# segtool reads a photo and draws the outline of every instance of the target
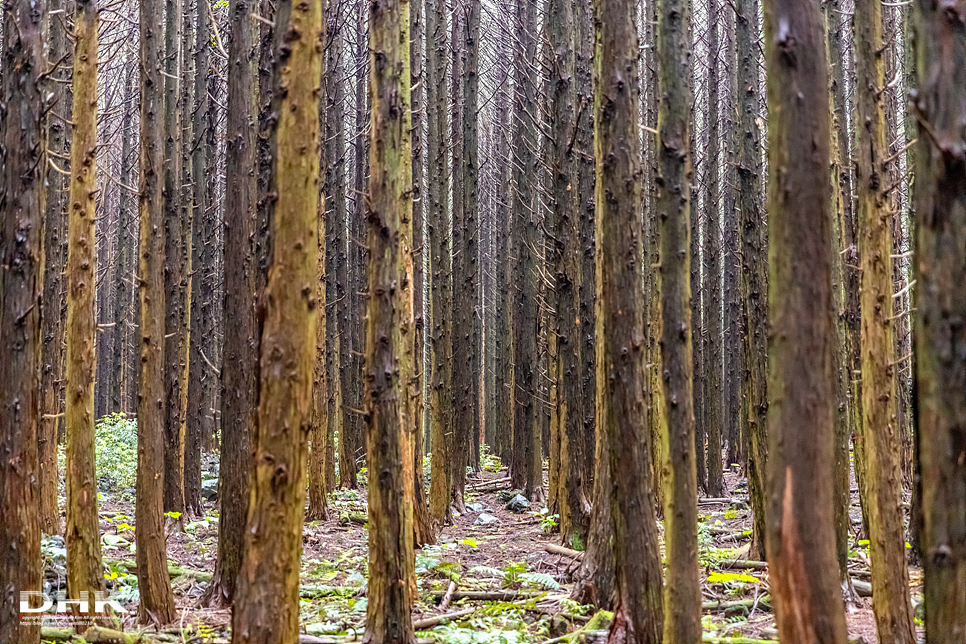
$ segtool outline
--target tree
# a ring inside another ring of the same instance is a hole
[[[182,182],[182,157],[181,82],[179,72],[181,65],[181,42],[183,27],[183,0],[165,0],[164,59],[164,100],[163,123],[164,150],[163,169],[164,261],[165,317],[163,358],[165,383],[164,508],[166,512],[183,512],[185,507],[184,494],[184,366],[186,362],[186,277],[185,228],[181,210]]]
[[[643,251],[641,235],[627,233],[640,227],[641,203],[638,112],[639,98],[638,44],[634,4],[624,0],[600,0],[595,3],[596,44],[595,145],[596,167],[596,275],[597,425],[609,446],[610,494],[618,596],[610,642],[661,643],[663,622],[662,581],[650,470],[644,364],[643,299],[639,269]]]
[[[966,377],[962,358],[966,349],[963,321],[966,311],[963,286],[966,277],[963,240],[966,236],[966,136],[962,126],[962,112],[966,99],[966,68],[960,63],[966,55],[966,27],[960,14],[941,5],[920,1],[915,4],[916,69],[920,84],[913,97],[913,108],[918,124],[918,143],[915,150],[916,168],[915,208],[917,288],[915,321],[917,413],[924,527],[922,537],[926,642],[938,644],[961,642],[966,636],[966,611],[962,610],[966,589],[966,528],[962,519],[966,510],[966,463],[962,430],[966,425]]]
[[[94,445],[94,428],[95,322],[94,318],[95,256],[95,196],[97,192],[96,169],[98,22],[95,0],[77,0],[74,12],[74,51],[71,162],[68,225],[66,360],[65,414],[66,436],[67,529],[65,535],[67,554],[67,583],[69,595],[78,599],[85,590],[92,597],[105,586],[101,556]]]
[[[580,251],[577,225],[578,203],[577,194],[572,185],[577,168],[572,157],[576,123],[575,53],[577,36],[574,19],[574,3],[570,0],[554,0],[548,7],[548,24],[552,60],[550,108],[552,122],[551,183],[554,228],[549,234],[553,264],[549,267],[555,277],[556,313],[551,332],[556,337],[556,363],[553,367],[557,386],[557,417],[559,441],[559,487],[556,491],[561,533],[565,544],[585,544],[588,533],[591,507],[585,490],[584,441],[584,397],[580,358],[581,340],[579,317]]]
[[[427,34],[426,60],[427,78],[427,138],[429,221],[428,229],[431,253],[432,329],[432,370],[430,431],[431,435],[431,475],[429,501],[431,519],[437,527],[449,522],[453,469],[451,420],[452,410],[452,299],[449,200],[449,168],[445,140],[447,120],[446,46],[446,4],[441,0],[427,0],[426,22]]]
[[[689,132],[691,96],[690,44],[687,29],[691,17],[687,0],[661,0],[658,7],[657,54],[659,66],[659,93],[657,149],[657,192],[656,207],[660,221],[660,265],[661,355],[668,448],[667,489],[665,495],[665,539],[668,565],[665,598],[664,644],[691,643],[701,640],[701,590],[697,554],[697,484],[693,400],[690,269],[690,175]],[[709,484],[715,478],[709,467]]]
[[[40,624],[20,623],[19,592],[41,591],[43,570],[40,550],[38,433],[40,412],[41,313],[37,306],[42,290],[42,217],[44,210],[44,149],[46,144],[41,76],[47,69],[43,36],[44,4],[40,3],[10,3],[3,5],[2,74],[0,80],[0,135],[4,152],[0,206],[0,338],[3,358],[0,362],[0,382],[4,383],[0,406],[0,506],[4,517],[0,524],[0,641],[33,644],[40,642]]]
[[[415,644],[411,615],[413,594],[415,590],[413,513],[414,481],[412,453],[416,428],[412,387],[415,374],[413,300],[412,233],[412,153],[410,99],[409,2],[397,0],[378,0],[369,4],[370,38],[370,82],[372,106],[370,118],[370,173],[368,206],[369,288],[365,351],[365,395],[369,469],[378,476],[378,485],[369,485],[369,568],[367,621],[363,642],[378,644]]]
[[[881,0],[857,0],[854,11],[857,80],[856,183],[858,198],[861,317],[862,400],[869,506],[870,550],[872,561],[873,604],[879,639],[900,644],[912,644],[915,640],[909,589],[901,499],[899,461],[899,438],[894,390],[895,345],[893,335],[892,212],[887,196],[886,140],[885,119],[881,91],[885,84],[883,59]]]
[[[229,8],[231,19],[226,130],[225,204],[224,325],[221,406],[222,425],[221,460],[219,471],[219,541],[214,577],[204,596],[205,604],[224,607],[232,602],[241,565],[249,503],[252,467],[251,452],[257,413],[258,338],[256,334],[255,314],[251,294],[255,292],[255,262],[252,240],[255,234],[256,187],[255,182],[255,137],[251,124],[255,116],[255,76],[251,59],[254,42],[253,8],[249,0],[234,0]]]
[[[44,251],[42,335],[41,380],[42,414],[39,432],[40,502],[41,530],[47,534],[57,534],[61,530],[57,495],[59,482],[57,458],[59,433],[62,423],[63,331],[62,301],[64,296],[64,273],[66,257],[68,174],[59,170],[62,165],[67,168],[71,130],[69,126],[71,103],[68,93],[71,70],[70,58],[71,52],[67,36],[67,20],[49,20],[48,30],[48,60],[64,62],[50,72],[48,85],[51,108],[47,114],[47,146],[49,153],[47,164],[43,247]],[[51,15],[67,14],[65,0],[50,0],[47,6]]]
[[[539,334],[538,290],[536,256],[538,249],[539,211],[535,197],[536,169],[536,139],[535,124],[530,113],[536,101],[536,83],[532,62],[537,58],[536,0],[517,0],[515,5],[517,40],[514,56],[514,83],[513,183],[516,187],[511,227],[513,268],[513,279],[515,286],[513,321],[513,389],[512,458],[510,466],[511,484],[524,490],[525,495],[534,500],[543,500],[540,420],[536,401],[538,390],[538,368],[537,341]]]
[[[294,642],[297,638],[299,619],[298,577],[305,509],[307,442],[311,424],[319,301],[315,284],[318,280],[319,136],[319,99],[321,72],[321,6],[318,2],[295,3],[288,0],[278,2],[274,19],[272,112],[278,116],[270,136],[272,164],[268,189],[277,196],[266,214],[271,226],[272,260],[265,291],[260,356],[258,419],[254,445],[255,463],[242,569],[237,580],[232,629],[234,644]]]
[[[138,619],[140,623],[168,624],[175,620],[176,612],[167,566],[163,508],[164,487],[165,409],[164,367],[165,297],[163,276],[164,242],[163,202],[160,184],[163,170],[163,130],[164,88],[162,64],[163,43],[159,39],[157,29],[163,9],[162,0],[143,0],[140,5],[140,50],[141,72],[139,213],[140,219],[139,262],[141,368],[138,401],[138,455],[135,508],[137,573],[140,598]]]
[[[752,510],[753,524],[750,555],[765,560],[765,478],[767,458],[767,337],[768,319],[767,256],[765,216],[761,201],[762,187],[760,163],[761,131],[758,125],[759,99],[758,0],[736,0],[737,15],[736,40],[738,63],[738,85],[740,90],[739,128],[741,132],[738,161],[738,187],[741,236],[741,290],[745,364],[741,383],[747,457],[749,499]]]
[[[828,92],[823,20],[818,2],[791,2],[787,0],[765,0],[764,13],[769,119],[769,306],[770,316],[768,389],[770,402],[767,419],[770,436],[767,477],[766,533],[770,578],[780,638],[791,642],[843,644],[847,638],[835,550],[832,499],[833,409],[828,403],[833,397],[834,323],[832,319],[831,254],[832,219],[830,209]]]

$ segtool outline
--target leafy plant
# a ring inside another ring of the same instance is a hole
[[[99,488],[103,491],[132,491],[136,481],[137,455],[137,421],[121,413],[115,413],[99,419],[95,425],[95,442],[96,466]]]

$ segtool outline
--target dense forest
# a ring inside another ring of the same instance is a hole
[[[840,644],[966,643],[966,0],[4,0],[0,27],[0,644],[325,644],[734,643]]]

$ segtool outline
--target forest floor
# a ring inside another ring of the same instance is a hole
[[[506,477],[497,464],[468,480],[467,511],[441,532],[437,544],[416,550],[418,594],[413,615],[421,643],[433,640],[442,644],[515,644],[565,641],[568,633],[580,632],[572,641],[594,641],[597,629],[606,626],[608,615],[568,600],[573,574],[580,562],[573,556],[548,551],[547,544],[559,545],[554,518],[537,506],[516,514],[506,509],[508,490],[471,492],[473,485]],[[330,519],[306,523],[304,528],[301,582],[301,641],[305,644],[332,644],[362,637],[366,612],[365,588],[367,549],[365,490],[338,490],[330,496]],[[746,562],[751,521],[743,479],[733,471],[725,476],[726,498],[699,500],[699,554],[703,584],[705,641],[738,642],[774,639],[774,618],[767,601],[767,571]],[[202,608],[197,603],[213,573],[217,547],[217,502],[205,501],[206,517],[169,519],[168,556],[181,622],[155,637],[157,641],[216,644],[229,641],[230,611]],[[129,607],[125,628],[136,632],[136,578],[133,572],[133,504],[129,496],[102,494],[100,507],[103,551],[111,595]],[[858,597],[846,607],[851,641],[873,644],[877,641],[870,597]],[[868,546],[854,537],[849,563],[859,591],[868,579]],[[48,584],[62,584],[61,544],[49,538],[43,542]],[[911,570],[913,597],[921,594],[921,570]],[[853,500],[853,528],[859,520],[859,508]],[[436,619],[449,613],[453,620]],[[456,591],[446,600],[447,590]]]

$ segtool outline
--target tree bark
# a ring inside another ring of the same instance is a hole
[[[747,480],[753,519],[752,537],[749,556],[761,560],[765,558],[765,515],[766,511],[765,480],[767,457],[767,361],[768,321],[767,242],[764,211],[760,196],[762,192],[761,167],[761,130],[757,123],[760,108],[758,34],[758,0],[736,0],[737,15],[736,36],[738,63],[738,85],[740,89],[739,127],[741,132],[739,148],[738,186],[741,236],[741,286],[745,364],[741,383],[747,455]]]
[[[960,63],[966,56],[966,27],[960,2],[954,8],[921,1],[915,3],[916,68],[920,83],[912,101],[918,129],[915,200],[917,292],[914,336],[916,345],[917,429],[919,433],[922,483],[924,594],[926,640],[932,644],[949,644],[966,640],[966,524],[966,442],[962,428],[966,427],[966,373],[962,357],[966,352],[966,335],[963,324],[966,315],[964,243],[966,236],[966,139],[962,124],[963,107],[966,103],[966,68]]]
[[[4,509],[0,529],[0,641],[27,644],[40,643],[40,624],[20,623],[19,592],[42,591],[43,568],[40,549],[38,428],[40,419],[41,312],[37,305],[42,295],[42,240],[44,204],[44,150],[46,145],[42,75],[47,69],[43,38],[44,3],[11,3],[3,5],[2,74],[0,78],[0,131],[4,153],[2,172],[3,198],[0,202],[0,340],[3,358],[0,362],[0,382],[4,383],[0,405],[0,505]]]
[[[166,394],[164,381],[165,317],[164,261],[165,227],[161,185],[164,159],[163,116],[165,95],[162,64],[164,47],[158,27],[164,7],[162,0],[142,0],[140,5],[141,71],[139,216],[140,221],[139,262],[141,371],[138,398],[138,459],[136,489],[136,552],[140,598],[138,621],[142,623],[169,624],[176,618],[176,609],[168,573],[163,511],[165,462],[165,428]]]
[[[369,489],[369,567],[367,623],[363,641],[368,644],[415,644],[411,613],[415,583],[413,539],[413,454],[415,426],[413,317],[412,214],[412,152],[410,98],[409,3],[397,0],[378,0],[369,5],[370,35],[370,83],[372,106],[370,117],[370,178],[367,205],[369,260],[365,368],[365,390],[368,460],[373,477]]]
[[[98,20],[95,0],[76,0],[74,13],[73,100],[72,118],[71,169],[68,224],[67,300],[65,397],[67,516],[66,542],[68,595],[72,598],[80,598],[82,592],[87,592],[91,598],[105,587],[101,556],[94,445],[94,397],[95,349],[94,290],[96,280],[95,241],[95,224],[97,104]]]
[[[250,15],[255,8],[248,0],[234,0],[229,7],[231,25],[228,68],[226,134],[224,260],[224,335],[222,347],[221,399],[221,457],[219,475],[219,542],[214,576],[202,600],[207,606],[222,607],[232,604],[241,565],[249,503],[252,471],[252,444],[257,418],[258,337],[255,322],[256,260],[253,245],[256,229],[255,133],[252,125],[256,112],[255,70],[253,66],[254,28]]]
[[[255,464],[242,569],[237,580],[232,629],[234,644],[281,644],[296,641],[299,623],[299,566],[305,510],[307,444],[313,404],[312,386],[316,347],[319,302],[315,285],[318,281],[319,133],[318,109],[321,73],[321,4],[280,1],[274,17],[272,112],[279,116],[270,131],[269,144],[273,159],[268,188],[277,197],[268,207],[267,217],[271,224],[272,260],[264,296],[264,321],[261,339],[258,418],[254,455]]]
[[[834,323],[832,319],[831,258],[832,219],[830,210],[828,90],[823,21],[817,1],[766,0],[764,14],[769,114],[769,298],[770,318],[768,390],[771,403],[767,412],[770,431],[768,470],[767,547],[771,586],[780,638],[791,642],[844,644],[847,636],[835,554],[832,497],[833,407],[833,363]]]
[[[602,0],[595,4],[596,46],[595,147],[597,172],[595,202],[597,287],[596,318],[597,365],[597,423],[609,446],[610,490],[617,589],[615,612],[609,642],[661,643],[663,622],[662,579],[658,549],[647,431],[646,380],[644,369],[643,300],[640,271],[643,250],[641,236],[628,231],[639,230],[641,206],[641,168],[638,120],[639,95],[638,41],[633,4],[623,0]],[[686,23],[679,7],[666,5],[676,20]]]
[[[697,484],[694,431],[691,317],[690,300],[690,195],[691,163],[689,151],[690,106],[692,102],[690,48],[687,27],[691,18],[687,0],[661,0],[658,7],[657,56],[660,67],[657,149],[656,203],[660,224],[661,353],[668,448],[667,465],[657,462],[656,467],[666,468],[665,519],[667,570],[665,597],[664,644],[688,644],[701,640],[701,588],[698,564],[697,527]],[[717,479],[721,478],[719,445]],[[709,467],[709,483],[714,477]]]

